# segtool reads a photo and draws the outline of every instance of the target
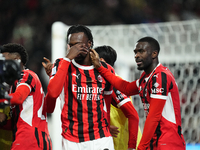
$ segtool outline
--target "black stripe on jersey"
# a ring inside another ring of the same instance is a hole
[[[100,103],[105,100],[103,99],[96,101],[97,105],[97,110],[98,116],[97,120],[98,120],[98,125],[100,137],[105,137],[104,131],[102,129],[102,122],[100,121],[99,120],[101,120],[102,116],[102,113],[100,107]],[[97,70],[94,70],[94,74],[97,81],[98,81],[98,76],[99,74]],[[102,86],[101,82],[97,82],[97,87],[102,88]],[[105,119],[106,124],[108,124],[107,120]]]
[[[51,140],[49,136],[47,136],[48,146],[49,144],[49,150],[51,150]]]
[[[92,106],[93,108],[92,103],[93,103],[92,101],[94,100],[87,100],[88,115],[88,122],[89,126],[88,128],[90,140],[91,140],[95,139],[93,127],[94,126],[93,119],[93,115]],[[92,81],[92,79],[89,74],[89,71],[88,70],[84,70],[84,73],[86,77],[86,82],[88,87],[92,87],[92,82],[88,82],[91,81]],[[91,94],[93,93],[88,93]]]
[[[72,83],[72,76],[69,72],[68,77],[69,80],[67,81],[69,81],[68,86],[69,84],[68,89],[68,118],[70,121],[69,128],[71,132],[72,136],[73,134],[73,128],[74,122],[72,121],[73,119],[73,114],[72,110],[73,106],[73,96],[71,87]],[[70,64],[68,71],[71,72],[71,66]]]
[[[58,66],[60,61],[62,60],[58,59],[57,59],[54,65],[55,67],[56,65],[56,72],[58,70]]]
[[[166,95],[167,93],[167,77],[165,73],[163,72],[161,72],[162,82],[162,88],[164,89],[162,95]]]
[[[120,102],[124,100],[124,97],[120,91],[113,87],[113,91],[117,97]]]
[[[28,76],[27,82],[26,80],[25,83],[29,84],[27,85],[31,85],[31,84],[33,77],[30,73]],[[34,88],[32,88],[33,93],[35,90],[35,86]]]
[[[170,91],[173,87],[173,83],[171,82],[169,89]]]
[[[144,79],[146,75],[145,73],[142,78],[141,76],[141,79],[139,81],[139,85],[141,85],[141,83]]]
[[[102,67],[108,68],[108,67],[106,63],[101,61],[101,64],[104,66]]]
[[[45,132],[42,132],[43,142],[43,150],[47,150],[47,143],[45,137]]]
[[[83,130],[83,121],[82,117],[83,119],[82,106],[82,100],[78,100],[77,98],[77,105],[78,103],[77,110],[77,118],[79,123],[78,126],[78,132],[79,142],[84,142],[85,140],[84,141]],[[78,68],[76,67],[75,66],[76,70],[76,75],[78,75],[78,77],[76,77],[76,79],[77,87],[81,87],[81,77],[82,77],[80,72]],[[81,91],[77,91],[77,97],[78,99],[78,95],[82,95]]]
[[[13,141],[15,141],[17,129],[17,124],[20,112],[20,110],[19,105],[15,105],[15,108],[12,108],[12,118],[11,116],[12,121],[13,135]]]
[[[40,143],[39,138],[38,130],[39,129],[35,128],[35,137],[37,141],[38,147],[40,147]]]
[[[28,77],[27,81],[24,82],[28,84],[30,85],[32,81],[33,78],[31,74],[29,74]]]
[[[156,80],[157,78],[156,77],[156,73],[152,75],[152,88],[153,92],[155,89],[155,92],[157,87],[155,87]],[[151,91],[151,90],[149,90],[149,95]],[[154,75],[155,75],[155,76],[154,77]],[[149,80],[150,80],[150,79],[149,78]]]

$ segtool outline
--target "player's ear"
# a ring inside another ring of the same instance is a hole
[[[107,62],[102,58],[100,58],[100,61]]]
[[[158,51],[153,51],[152,54],[152,59],[153,59],[157,58],[158,54]]]
[[[92,47],[92,43],[89,39],[88,41],[88,47],[91,48],[92,48],[91,45]]]

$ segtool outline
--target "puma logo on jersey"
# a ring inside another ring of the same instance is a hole
[[[71,75],[76,76],[77,79],[79,79],[79,76],[80,74],[77,75],[73,73],[73,74]]]

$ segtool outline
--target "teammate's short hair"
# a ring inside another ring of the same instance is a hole
[[[27,63],[28,59],[28,54],[26,50],[22,45],[15,43],[10,43],[3,45],[3,48],[1,49],[1,53],[7,52],[12,53],[18,53],[20,55],[21,59],[21,61],[23,64],[24,65]]]
[[[103,58],[106,62],[112,66],[114,66],[114,64],[117,58],[117,54],[115,50],[110,46],[109,46],[103,45],[105,46],[101,46],[94,48],[97,53],[98,53],[100,58]]]
[[[68,30],[67,35],[67,40],[66,41],[68,44],[69,40],[70,39],[68,39],[70,34],[82,32],[84,32],[84,33],[87,37],[89,41],[90,39],[91,43],[91,48],[92,48],[94,43],[93,42],[93,37],[90,29],[87,27],[83,25],[75,25],[71,26]]]
[[[159,51],[158,52],[158,54],[160,50],[160,46],[157,40],[152,37],[144,37],[140,39],[136,42],[148,42],[150,45],[152,49],[153,50]]]

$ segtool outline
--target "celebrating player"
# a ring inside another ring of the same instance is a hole
[[[132,95],[139,94],[143,103],[145,112],[147,117],[145,123],[142,138],[138,147],[138,150],[157,149],[167,150],[171,149],[178,150],[185,150],[185,142],[183,136],[181,132],[181,123],[180,104],[179,93],[177,85],[174,77],[168,68],[159,63],[158,56],[160,49],[159,43],[154,38],[150,37],[145,37],[139,40],[138,40],[134,49],[135,56],[135,60],[137,64],[139,70],[144,70],[141,76],[138,80],[131,82],[126,81],[114,75],[108,70],[101,65],[98,54],[93,50],[91,50],[90,55],[94,66],[99,72],[104,77],[117,89],[129,96]]]
[[[92,150],[103,150],[105,149],[114,150],[113,140],[111,135],[109,129],[104,98],[104,94],[110,95],[112,91],[112,85],[103,78],[99,74],[92,64],[90,57],[89,51],[93,44],[93,38],[90,29],[85,26],[79,25],[75,25],[70,27],[67,33],[67,43],[69,46],[68,52],[65,58],[61,58],[56,60],[54,64],[53,68],[51,72],[51,77],[47,88],[46,103],[49,114],[53,112],[55,107],[57,97],[61,97],[62,111],[61,117],[62,125],[62,144],[63,150],[79,150],[83,149]],[[110,65],[103,63],[104,66],[114,73],[114,71]]]

